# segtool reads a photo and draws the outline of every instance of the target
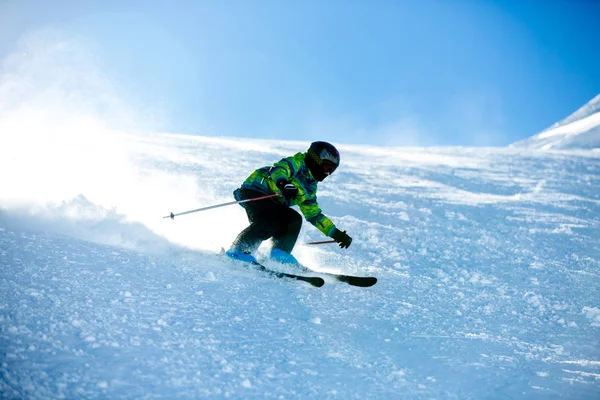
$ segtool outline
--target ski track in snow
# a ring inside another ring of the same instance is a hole
[[[262,276],[216,255],[246,224],[244,213],[238,206],[162,221],[161,215],[231,200],[231,191],[254,169],[304,149],[305,143],[222,139],[161,134],[131,140],[136,170],[133,191],[100,198],[92,191],[58,202],[0,198],[0,393],[2,398],[341,398],[473,399],[490,398],[600,398],[600,158],[593,152],[546,153],[508,149],[439,148],[394,149],[341,146],[342,168],[319,188],[319,200],[324,212],[355,239],[347,252],[329,246],[298,246],[295,252],[302,261],[318,270],[378,276],[379,284],[366,290],[330,281],[322,288]],[[315,229],[305,223],[299,242],[323,239]],[[143,189],[145,201],[136,204],[135,189]],[[235,164],[220,161],[226,151]]]

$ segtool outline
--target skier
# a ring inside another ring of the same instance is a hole
[[[340,164],[340,156],[338,150],[330,143],[318,141],[312,143],[305,153],[300,152],[277,162],[272,166],[265,166],[254,171],[233,194],[237,201],[249,199],[271,194],[279,194],[279,196],[250,202],[240,203],[246,210],[250,225],[239,234],[226,254],[229,258],[250,262],[257,262],[253,254],[264,240],[272,238],[273,242],[270,258],[281,263],[298,264],[297,260],[291,254],[302,226],[302,217],[291,206],[297,205],[306,219],[323,233],[336,241],[341,248],[348,248],[353,239],[343,231],[337,229],[333,222],[321,212],[316,198],[317,184],[333,173]]]

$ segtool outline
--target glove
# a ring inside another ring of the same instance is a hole
[[[298,188],[292,184],[288,182],[283,179],[280,179],[276,184],[276,186],[280,189],[282,194],[284,198],[288,200],[292,200],[296,198],[298,194]]]
[[[352,242],[352,238],[348,235],[347,236],[346,231],[340,231],[340,230],[336,228],[331,237],[338,243],[341,248],[348,248]]]

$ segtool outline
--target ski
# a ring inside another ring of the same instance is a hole
[[[305,272],[310,273],[316,273],[322,275],[328,276],[338,281],[346,283],[352,286],[363,287],[370,287],[376,284],[378,280],[376,277],[366,277],[338,274],[322,272],[315,271],[305,266],[301,265],[300,266]]]
[[[236,260],[243,263],[254,266],[257,271],[263,272],[273,277],[285,279],[285,278],[290,279],[307,282],[316,287],[322,287],[325,283],[324,279],[320,277],[305,276],[287,273],[282,272],[273,270],[256,261],[250,261]],[[225,255],[225,251],[222,247],[219,255]]]
[[[332,277],[338,281],[346,283],[352,286],[363,287],[371,287],[377,283],[377,277],[366,277],[337,274],[326,273],[318,272],[320,274]]]
[[[270,275],[279,278],[287,278],[295,280],[307,282],[316,287],[322,287],[325,283],[324,279],[320,277],[313,277],[291,274],[278,271],[272,270],[257,262],[252,261],[250,264],[254,265],[257,269]]]
[[[353,286],[362,287],[371,287],[377,283],[377,277],[365,277],[345,275],[338,275],[332,274],[338,281],[346,283]]]
[[[352,286],[363,287],[371,287],[377,283],[377,277],[366,277],[329,273],[315,271],[300,264],[296,265],[305,273],[313,273],[330,277],[340,282],[346,283]],[[238,260],[254,266],[258,270],[274,277],[281,278],[285,278],[307,282],[316,287],[321,287],[325,284],[325,280],[320,277],[299,275],[273,270],[260,263],[257,261],[246,261]],[[219,254],[224,255],[226,251],[222,248]]]

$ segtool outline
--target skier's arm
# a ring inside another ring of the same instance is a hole
[[[301,204],[299,204],[299,208],[307,220],[324,234],[330,237],[336,230],[335,224],[327,217],[323,214],[316,200],[317,199],[310,199]]]
[[[348,248],[352,242],[352,238],[344,231],[340,231],[329,218],[324,215],[320,209],[316,201],[316,197],[299,205],[299,207],[306,219],[324,234],[334,239],[338,243],[341,248]]]

